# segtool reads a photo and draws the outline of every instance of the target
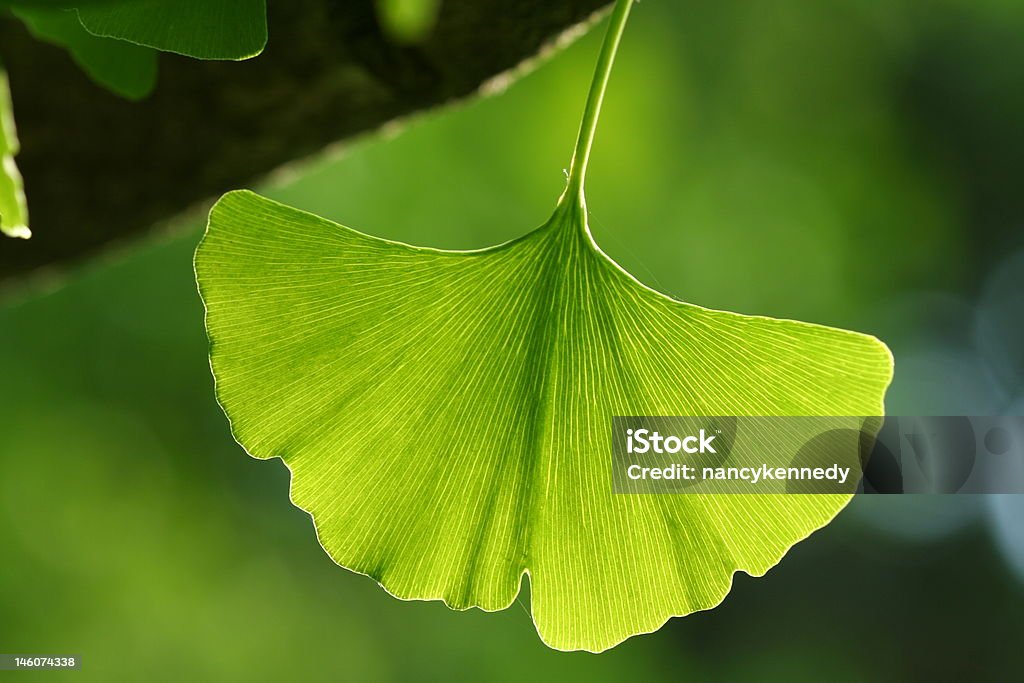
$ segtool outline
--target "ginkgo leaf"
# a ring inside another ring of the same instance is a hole
[[[123,41],[99,37],[89,33],[81,24],[74,9],[21,9],[15,8],[14,13],[23,20],[35,36],[65,48],[77,63],[93,80],[116,93],[130,99],[141,99],[153,91],[157,76],[157,53],[151,49]]]
[[[477,252],[445,252],[380,240],[246,192],[228,194],[215,206],[194,263],[207,317],[217,394],[239,443],[256,458],[281,457],[292,473],[291,499],[313,516],[320,543],[339,565],[370,576],[401,599],[440,599],[453,608],[503,609],[516,598],[524,572],[530,575],[533,617],[543,641],[556,648],[601,651],[632,635],[656,630],[667,618],[713,607],[723,599],[737,570],[761,576],[794,544],[830,521],[849,500],[849,495],[613,495],[609,430],[614,415],[879,415],[893,368],[888,348],[872,337],[810,324],[714,311],[673,300],[642,285],[606,257],[591,240],[581,202],[563,201],[548,224],[518,240]]]
[[[515,599],[524,573],[531,578],[532,613],[541,637],[554,648],[601,651],[634,634],[654,631],[670,617],[713,607],[727,594],[735,571],[763,575],[791,546],[834,518],[850,494],[729,494],[647,495],[613,493],[610,435],[615,415],[770,415],[847,416],[853,428],[826,442],[845,462],[856,462],[861,433],[874,434],[893,367],[888,348],[872,337],[810,324],[714,311],[672,300],[642,285],[604,255],[590,237],[582,187],[610,70],[633,0],[617,0],[586,106],[566,189],[548,223],[518,240],[477,252],[446,252],[377,239],[246,192],[230,193],[215,206],[194,263],[206,310],[211,362],[219,397],[238,441],[255,458],[281,457],[290,469],[292,501],[312,515],[321,544],[339,565],[372,577],[401,598],[440,599],[453,608],[503,609]]]
[[[261,53],[267,41],[267,24],[265,0],[120,0],[115,2],[79,6],[78,12],[81,23],[89,32],[102,37],[114,38],[165,51],[202,59],[239,60],[253,57]]]
[[[13,110],[7,76],[0,64],[0,232],[12,237],[29,238],[31,233],[28,227],[28,213],[21,175],[15,161],[15,157],[20,149],[15,127]]]

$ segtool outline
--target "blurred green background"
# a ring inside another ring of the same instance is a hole
[[[81,270],[57,291],[22,295],[0,309],[0,652],[73,652],[85,656],[83,672],[15,676],[111,680],[509,681],[530,680],[1012,680],[1020,677],[1024,616],[1024,497],[860,497],[835,523],[795,549],[763,580],[741,576],[721,608],[678,620],[600,656],[551,652],[538,640],[528,616],[528,591],[505,613],[453,612],[436,603],[401,603],[369,580],[336,567],[317,545],[308,515],[289,505],[284,465],[250,460],[234,442],[213,397],[202,318],[190,261],[202,223],[192,219],[173,233]],[[732,0],[714,3],[647,0],[635,9],[616,68],[595,149],[588,192],[594,238],[613,258],[653,288],[703,306],[806,320],[877,334],[896,355],[896,380],[886,404],[890,414],[1022,414],[1024,391],[1024,7],[1018,0]],[[477,248],[515,237],[545,221],[560,191],[599,40],[596,30],[502,94],[418,119],[396,134],[361,141],[260,188],[271,196],[375,235],[436,247]]]

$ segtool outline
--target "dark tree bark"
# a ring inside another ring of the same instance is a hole
[[[32,39],[20,23],[0,16],[0,56],[9,73],[22,151],[17,160],[25,179],[33,238],[28,241],[0,238],[0,285],[41,268],[67,265],[90,256],[111,243],[144,233],[153,225],[229,189],[245,186],[285,163],[311,155],[328,145],[410,113],[475,93],[483,83],[537,55],[557,37],[592,16],[608,0],[444,0],[436,29],[422,45],[399,46],[386,39],[377,23],[372,0],[270,0],[269,9],[270,40],[265,54],[246,62],[202,62],[167,54],[161,55],[159,81],[155,93],[137,104],[118,98],[90,82],[63,50]]]

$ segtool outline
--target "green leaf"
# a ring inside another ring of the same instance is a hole
[[[893,367],[887,347],[870,336],[803,323],[719,312],[676,301],[643,286],[604,255],[591,240],[580,201],[563,200],[549,223],[518,240],[477,252],[438,251],[377,239],[246,192],[229,193],[215,206],[194,263],[207,317],[217,394],[239,443],[256,458],[281,457],[292,473],[291,500],[312,515],[321,545],[339,565],[371,577],[402,599],[440,599],[453,608],[503,609],[515,600],[523,573],[530,574],[533,618],[543,640],[554,648],[601,651],[634,634],[654,631],[670,617],[713,607],[725,597],[736,570],[762,576],[794,544],[829,522],[850,499],[845,495],[613,495],[609,431],[613,415],[879,415]]]
[[[79,16],[83,27],[97,36],[115,38],[164,51],[172,52],[201,59],[240,60],[259,55],[267,41],[267,26],[265,0],[122,0],[114,3],[78,8]]]
[[[6,73],[0,64],[0,232],[12,237],[29,238],[31,233],[28,227],[28,213],[21,175],[15,162],[15,157],[19,150],[8,81]]]
[[[75,10],[51,9],[15,9],[14,13],[23,20],[36,37],[66,48],[79,65],[94,81],[120,95],[130,99],[141,99],[153,91],[157,76],[157,54],[154,50],[122,41],[94,36],[81,25]]]

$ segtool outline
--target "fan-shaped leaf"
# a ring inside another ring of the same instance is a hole
[[[828,522],[849,501],[846,495],[613,495],[610,434],[612,415],[878,415],[893,366],[886,346],[869,336],[802,323],[718,312],[674,301],[643,286],[609,260],[591,241],[579,203],[563,202],[547,225],[516,241],[478,252],[444,252],[380,240],[248,193],[231,193],[215,207],[195,262],[204,301],[217,391],[238,440],[255,458],[281,457],[292,472],[292,500],[312,514],[321,544],[340,565],[372,577],[401,598],[441,599],[454,608],[500,609],[511,605],[525,571],[531,577],[534,620],[544,641],[559,649],[605,650],[631,635],[657,629],[668,617],[713,607],[728,593],[734,571],[762,575],[795,543]]]

